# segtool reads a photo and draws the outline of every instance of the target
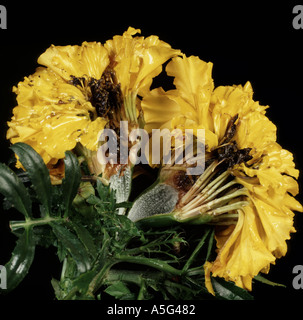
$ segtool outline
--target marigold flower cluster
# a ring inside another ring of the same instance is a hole
[[[12,143],[24,142],[32,146],[42,157],[49,168],[53,183],[59,183],[62,178],[61,162],[67,150],[81,149],[87,160],[92,173],[110,178],[113,171],[99,164],[96,158],[100,135],[104,128],[110,128],[119,133],[119,121],[128,121],[130,128],[143,128],[149,132],[153,129],[182,129],[205,130],[205,172],[192,180],[182,192],[171,181],[169,171],[177,173],[178,165],[164,166],[160,169],[164,183],[169,184],[179,192],[179,198],[172,212],[181,220],[209,215],[211,224],[216,225],[215,235],[218,255],[214,261],[207,261],[204,265],[207,289],[214,294],[209,276],[222,277],[247,290],[252,290],[252,279],[261,272],[267,273],[276,260],[287,253],[287,241],[295,230],[293,223],[294,211],[303,211],[301,204],[294,198],[298,193],[298,171],[295,167],[292,154],[277,143],[276,127],[266,116],[266,107],[253,100],[253,90],[251,84],[216,87],[212,75],[212,63],[206,62],[195,56],[188,57],[155,36],[143,37],[135,35],[141,31],[130,27],[122,36],[115,36],[103,45],[98,42],[85,42],[80,46],[51,46],[37,59],[40,66],[33,75],[28,76],[13,89],[17,96],[17,105],[14,109],[7,136]],[[174,78],[174,89],[166,91],[161,87],[150,90],[154,76],[161,74],[165,62],[167,75]]]

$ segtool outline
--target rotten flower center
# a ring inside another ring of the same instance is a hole
[[[128,128],[128,135],[132,129],[138,128],[137,118],[129,116],[136,113],[131,109],[136,109],[136,99],[130,101],[132,102],[127,104],[130,100],[122,95],[121,85],[118,81],[115,72],[109,64],[103,73],[100,79],[85,76],[79,77],[71,76],[70,84],[80,89],[87,101],[89,101],[95,109],[94,113],[89,110],[90,118],[93,121],[98,117],[106,118],[107,122],[105,128],[112,129],[116,135],[116,149],[112,156],[116,156],[117,160],[117,163],[107,162],[103,176],[108,178],[117,173],[124,165],[120,164],[120,153],[121,143],[128,144],[127,147],[129,151],[136,141],[130,142],[120,141],[120,121],[127,121],[129,125]],[[109,157],[109,149],[105,155]],[[108,141],[108,137],[105,138],[107,139],[104,143]]]
[[[91,121],[98,117],[108,118],[109,122],[109,127],[115,130],[115,131],[119,131],[119,125],[120,121],[125,119],[123,97],[121,90],[121,86],[118,82],[116,77],[115,72],[111,67],[107,67],[103,73],[100,79],[96,79],[92,77],[87,78],[86,76],[80,77],[71,76],[71,79],[69,83],[79,88],[83,93],[86,98],[92,105],[96,109],[96,114],[90,113]]]
[[[212,216],[212,223],[221,224],[226,225],[236,223],[238,215],[236,210],[248,204],[247,189],[236,180],[232,172],[233,167],[244,162],[247,166],[247,162],[253,158],[249,154],[252,148],[247,148],[239,149],[235,140],[233,140],[236,130],[236,122],[239,116],[237,115],[230,120],[224,136],[218,147],[205,154],[205,170],[202,175],[197,178],[196,176],[186,176],[182,167],[175,164],[167,165],[162,168],[161,174],[165,179],[166,183],[172,186],[179,191],[179,200],[174,211],[178,219],[183,220],[206,215]]]

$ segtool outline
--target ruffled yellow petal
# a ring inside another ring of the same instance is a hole
[[[97,119],[88,123],[87,127],[83,129],[81,134],[79,138],[79,140],[83,146],[92,151],[97,151],[98,147],[99,138],[107,122],[105,119],[98,117]]]
[[[214,90],[210,107],[214,125],[214,131],[218,137],[219,142],[223,138],[229,122],[236,114],[239,119],[235,136],[235,140],[239,148],[252,148],[254,153],[264,149],[267,145],[269,143],[276,140],[276,127],[265,115],[266,106],[260,106],[258,102],[252,100],[253,93],[251,85],[248,81],[245,86],[235,86],[219,87]],[[261,156],[259,154],[255,156]]]
[[[178,92],[178,96],[188,103],[195,111],[196,115],[196,120],[199,125],[201,123],[208,128],[212,129],[212,124],[209,120],[209,108],[210,98],[214,87],[211,75],[212,71],[212,63],[207,63],[194,56],[187,58],[184,56],[183,58],[179,57],[174,58],[167,66],[166,69],[168,75],[175,77],[174,83]]]
[[[177,55],[181,52],[178,50],[172,49],[170,45],[162,41],[156,36],[151,36],[146,38],[142,37],[133,37],[136,33],[141,33],[140,29],[136,29],[129,27],[127,31],[121,36],[114,36],[112,40],[107,41],[104,46],[108,51],[114,65],[115,70],[118,80],[121,84],[122,93],[126,96],[131,92],[135,92],[144,95],[150,87],[153,77],[157,76],[162,70],[162,64],[172,57]]]
[[[209,149],[217,145],[218,141],[216,136],[212,131],[213,126],[209,112],[209,105],[213,88],[213,81],[211,77],[212,63],[207,63],[194,56],[189,57],[183,56],[181,57],[175,57],[168,64],[166,68],[168,75],[175,77],[174,83],[177,90],[171,90],[166,92],[161,89],[155,89],[143,98],[142,105],[146,126],[149,131],[153,128],[169,127],[173,129],[178,128],[183,130],[192,128],[195,132],[198,129],[205,129],[206,143]]]
[[[152,129],[156,129],[171,128],[172,114],[179,114],[180,106],[173,100],[168,96],[162,88],[158,88],[151,91],[149,95],[144,98],[141,104],[141,106],[144,111],[144,119],[146,123],[145,128],[149,133]]]
[[[35,113],[41,116],[40,111],[42,110],[34,111],[38,108],[44,107],[50,109],[53,111],[68,110],[68,106],[65,104],[75,103],[73,107],[75,108],[93,111],[94,109],[90,103],[89,103],[81,90],[62,79],[61,77],[50,69],[39,67],[34,74],[24,79],[24,81],[19,83],[18,87],[14,87],[13,90],[17,95],[18,108],[14,108],[14,115],[19,117],[15,120],[22,120],[19,118],[26,118]]]
[[[281,208],[277,209],[265,201],[260,199],[255,198],[253,201],[259,216],[264,233],[263,238],[264,243],[268,250],[273,253],[275,257],[279,258],[285,255],[287,251],[287,247],[286,240],[290,239],[290,232],[294,232],[293,223],[293,219],[294,213],[290,214]]]
[[[171,120],[171,127],[181,129],[183,132],[187,129],[193,130],[193,134],[197,137],[197,130],[199,129],[203,129],[205,134],[205,141],[206,149],[210,150],[218,145],[218,139],[216,135],[210,130],[206,128],[207,127],[202,124],[200,124],[200,125],[189,117],[183,116],[184,115],[180,115],[175,117]]]
[[[209,111],[209,107],[211,96],[214,86],[211,75],[212,69],[212,63],[207,63],[194,56],[189,57],[183,56],[183,58],[179,57],[174,58],[167,66],[166,69],[168,75],[175,77],[174,82],[176,89],[170,92],[168,92],[171,96],[180,106],[180,111],[181,115],[196,122],[197,127],[212,131],[213,129],[213,123]],[[208,147],[211,148],[212,146],[210,142],[208,142]],[[177,127],[178,125],[175,120],[174,126]]]
[[[20,142],[25,142],[32,146],[43,158],[46,164],[54,158],[57,159],[64,158],[66,150],[70,150],[74,148],[83,130],[89,125],[90,119],[90,114],[94,109],[90,103],[79,89],[67,82],[52,70],[39,67],[34,74],[20,82],[14,91],[17,95],[18,106],[14,108],[12,120],[8,122],[9,130],[6,137],[13,143]]]
[[[295,168],[294,158],[293,157],[292,153],[287,150],[283,149],[282,148],[278,143],[271,143],[271,144],[267,146],[266,151],[262,159],[262,165],[261,163],[262,168],[270,167],[274,167],[280,171],[278,172],[284,173],[297,179],[299,175],[299,170]]]
[[[258,217],[255,212],[254,208],[247,206],[240,210],[238,210],[239,218],[236,226],[220,250],[216,259],[211,269],[213,276],[223,277],[227,280],[233,281],[238,285],[251,291],[251,279],[255,276],[263,269],[275,261],[275,258],[265,244],[259,232],[259,229],[261,225]],[[216,237],[220,243],[220,233],[217,231]],[[224,239],[227,236],[223,235]]]
[[[47,103],[47,104],[54,103],[58,103],[59,99],[56,91],[57,86],[63,84],[64,82],[60,76],[50,70],[45,68],[39,67],[34,74],[24,78],[24,82],[19,82],[18,86],[13,88],[13,90],[17,95],[17,99],[18,105],[21,105],[25,107],[33,107],[38,104]]]
[[[71,150],[75,147],[81,133],[88,124],[89,120],[85,117],[81,117],[68,115],[62,115],[62,116],[49,119],[45,122],[44,126],[39,138],[38,142],[49,155],[54,158],[60,159],[65,157],[65,150]]]
[[[89,42],[83,42],[82,46],[55,46],[53,45],[44,52],[38,59],[38,63],[49,68],[59,75],[65,80],[67,81],[71,80],[71,75],[77,77],[81,77],[84,75],[98,79],[99,79],[109,63],[109,58],[106,50],[101,43],[95,42],[87,43]]]

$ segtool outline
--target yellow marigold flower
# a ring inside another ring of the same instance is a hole
[[[200,177],[194,179],[190,187],[184,183],[182,192],[180,192],[180,181],[185,181],[183,167],[165,165],[161,170],[164,183],[178,190],[180,198],[171,213],[167,214],[176,220],[194,223],[216,223],[217,258],[212,263],[208,262],[204,266],[206,277],[206,286],[210,292],[214,293],[211,285],[210,274],[233,281],[240,287],[251,290],[252,280],[259,272],[268,272],[270,264],[274,264],[276,259],[285,255],[287,251],[286,240],[290,239],[290,233],[295,232],[293,225],[293,211],[303,211],[301,204],[294,197],[298,192],[297,178],[299,173],[294,164],[292,154],[280,146],[276,141],[276,127],[265,115],[266,107],[253,100],[253,91],[249,81],[243,86],[222,86],[215,89],[211,75],[212,64],[203,61],[196,57],[174,57],[166,69],[168,75],[175,77],[174,82],[176,89],[165,92],[163,89],[155,89],[143,99],[142,106],[147,129],[163,128],[198,129],[205,129],[206,158],[206,169]],[[171,169],[171,174],[166,173]]]
[[[38,59],[38,63],[43,66],[38,68],[34,74],[27,77],[14,88],[17,98],[18,105],[13,109],[13,116],[8,125],[7,137],[12,143],[24,142],[32,146],[43,158],[47,165],[57,164],[58,159],[64,158],[65,151],[74,149],[77,143],[81,144],[92,157],[97,150],[99,137],[105,126],[114,129],[118,128],[120,120],[128,120],[134,127],[138,126],[138,116],[140,109],[140,101],[136,95],[142,95],[148,90],[153,78],[162,71],[162,65],[165,61],[180,53],[155,36],[145,37],[133,36],[141,31],[130,27],[122,36],[116,36],[103,45],[98,42],[83,42],[81,46],[50,46]],[[98,167],[92,170],[99,171]]]

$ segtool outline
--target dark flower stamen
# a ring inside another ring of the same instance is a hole
[[[108,117],[110,120],[119,122],[121,120],[119,116],[122,109],[123,103],[123,98],[121,90],[121,86],[118,82],[114,71],[109,67],[107,67],[99,80],[92,77],[88,78],[71,76],[70,84],[80,88],[86,91],[86,94],[93,107],[95,107],[97,116],[100,117]]]

